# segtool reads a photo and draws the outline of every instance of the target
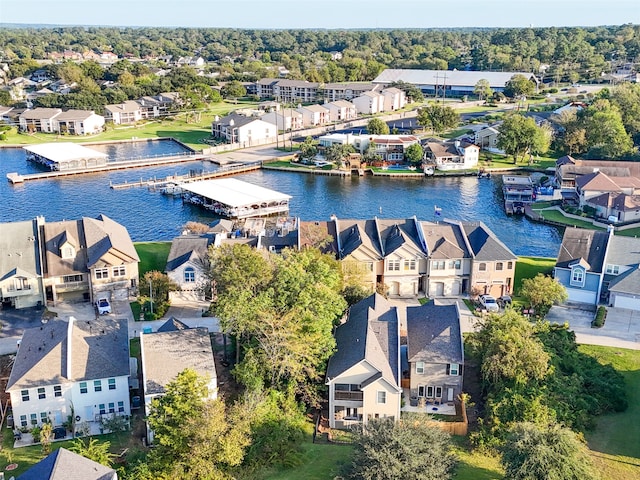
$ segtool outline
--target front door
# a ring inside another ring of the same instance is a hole
[[[93,410],[93,406],[85,406],[84,408],[85,412],[84,417],[84,421],[94,421]]]
[[[454,388],[450,387],[448,387],[447,390],[447,400],[448,402],[452,402],[453,401],[454,393]]]

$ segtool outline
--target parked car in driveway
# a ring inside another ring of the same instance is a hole
[[[101,298],[96,301],[96,307],[99,315],[110,314],[111,312],[111,307],[109,302],[107,298]]]
[[[481,308],[485,309],[485,310],[489,311],[498,312],[500,308],[496,300],[493,296],[489,295],[480,295],[478,298],[479,303]]]
[[[512,298],[508,295],[503,295],[497,299],[497,304],[498,302],[499,307],[504,308],[510,307],[512,304]]]

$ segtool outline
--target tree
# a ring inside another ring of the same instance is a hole
[[[493,90],[491,89],[489,81],[485,79],[479,79],[474,88],[474,94],[478,96],[480,100],[487,99],[493,94]]]
[[[317,148],[317,144],[310,135],[305,138],[304,142],[300,144],[299,149],[299,156],[301,160],[306,161],[310,160],[316,156],[318,150]]]
[[[157,271],[150,271],[145,273],[140,282],[140,294],[146,298],[146,295],[149,294],[149,302],[152,302],[155,314],[162,315],[168,306],[169,300],[169,292],[179,290],[179,286],[169,278],[167,274]]]
[[[235,80],[230,82],[229,82],[221,88],[221,93],[224,98],[233,98],[235,99],[246,96],[246,89],[241,82]]]
[[[405,95],[408,102],[416,102],[420,103],[424,101],[424,95],[420,89],[416,86],[412,84],[400,81],[400,82],[392,82],[389,86],[397,88],[405,92]]]
[[[520,114],[510,114],[505,117],[503,122],[499,128],[497,146],[513,157],[516,164],[520,157],[524,158],[528,155],[545,153],[548,149],[551,143],[551,130],[547,127],[541,127],[537,126],[534,119],[526,117]]]
[[[355,149],[352,145],[348,144],[333,144],[326,148],[324,154],[326,161],[339,164],[348,156],[352,153],[356,153]]]
[[[523,96],[528,96],[532,95],[535,91],[535,84],[525,76],[520,74],[515,74],[505,85],[504,92],[507,97],[513,98],[517,98]]]
[[[376,135],[387,135],[390,131],[389,126],[385,122],[378,118],[372,118],[367,124],[367,130],[369,134]]]
[[[85,440],[81,439],[76,439],[68,449],[84,457],[108,467],[111,467],[115,455],[109,452],[110,442],[106,441],[102,443],[95,438],[85,437]]]
[[[47,455],[50,453],[50,449],[52,438],[53,429],[51,423],[45,421],[42,425],[40,436],[40,441],[42,449],[43,454]]]
[[[584,445],[571,430],[557,425],[541,426],[531,423],[519,423],[514,426],[510,435],[502,448],[502,463],[505,467],[506,477],[512,480],[544,480],[548,479],[567,480],[588,480],[596,478],[589,456]]]
[[[425,421],[416,418],[394,422],[388,419],[371,419],[356,435],[356,447],[351,467],[350,478],[361,480],[425,480],[450,478],[455,461],[451,448],[450,436],[437,426],[428,426]]]
[[[560,303],[567,300],[568,296],[565,287],[552,277],[539,273],[536,277],[523,280],[520,295],[526,299],[535,310],[537,316],[544,318],[551,307],[556,303]]]
[[[626,132],[620,112],[617,106],[613,105],[606,99],[599,99],[583,110],[579,116],[584,122],[589,150],[588,155],[591,157],[620,157],[632,151],[633,145],[630,135]]]
[[[410,163],[415,164],[419,164],[422,162],[424,155],[424,151],[420,143],[414,143],[408,147],[405,151],[405,157]]]
[[[431,128],[432,131],[436,133],[440,133],[448,129],[454,128],[460,123],[460,116],[451,107],[435,103],[431,103],[428,105],[419,109],[417,118],[418,124],[425,128]]]

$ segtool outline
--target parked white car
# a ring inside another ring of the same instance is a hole
[[[496,300],[493,296],[489,295],[480,295],[478,298],[481,308],[491,312],[496,312],[500,310],[500,308]]]
[[[111,307],[109,302],[107,298],[101,298],[96,301],[96,307],[99,315],[110,314],[111,312]]]

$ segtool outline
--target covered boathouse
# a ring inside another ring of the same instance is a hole
[[[279,214],[288,212],[291,196],[269,189],[231,178],[208,180],[182,184],[183,194],[183,201],[202,206],[221,216],[232,218],[245,218]]]
[[[23,147],[27,152],[27,160],[35,162],[44,165],[52,171],[64,171],[89,169],[107,165],[108,155],[86,147],[72,143],[67,142],[63,143],[51,143],[36,145],[32,145]]]

